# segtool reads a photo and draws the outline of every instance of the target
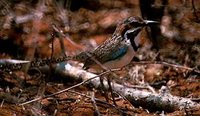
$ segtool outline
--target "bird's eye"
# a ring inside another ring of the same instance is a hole
[[[143,23],[138,21],[137,22],[133,21],[135,22],[131,22],[130,25],[134,27],[139,27],[143,25]]]

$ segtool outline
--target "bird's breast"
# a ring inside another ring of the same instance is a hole
[[[109,61],[103,64],[104,66],[109,68],[112,69],[116,68],[120,68],[124,66],[125,66],[130,63],[133,58],[135,54],[135,52],[132,46],[130,44],[127,48],[126,53],[122,56],[114,60]],[[124,51],[126,49],[121,49],[117,52],[119,53],[116,52],[115,54],[118,54]]]

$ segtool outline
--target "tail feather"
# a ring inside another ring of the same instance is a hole
[[[37,59],[33,61],[19,62],[15,63],[17,62],[8,62],[10,63],[6,62],[0,63],[0,71],[4,71],[6,72],[10,71],[21,70],[23,66],[24,65],[30,63],[30,68],[39,67],[41,67],[47,65],[54,64],[62,62],[71,60],[75,60],[80,62],[84,62],[89,58],[90,58],[91,55],[90,52],[81,52],[80,54],[73,56],[66,56],[55,58],[49,58],[41,59]],[[20,59],[19,61],[21,61]]]

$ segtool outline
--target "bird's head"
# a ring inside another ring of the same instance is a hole
[[[138,41],[134,39],[138,39],[136,37],[138,36],[142,29],[143,28],[147,26],[152,26],[150,25],[158,24],[158,22],[156,21],[149,20],[145,20],[139,17],[133,16],[135,17],[130,17],[126,19],[120,23],[119,24],[116,29],[115,32],[115,34],[120,34],[120,35],[124,41],[124,39],[129,40],[130,40],[132,45],[135,50],[137,50],[138,47],[136,46],[140,43],[135,42]]]

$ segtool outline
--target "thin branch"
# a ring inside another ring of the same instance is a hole
[[[135,106],[143,106],[141,107],[146,108],[149,110],[162,110],[171,112],[172,111],[188,108],[200,108],[200,104],[194,102],[190,100],[192,99],[180,97],[169,94],[154,93],[141,90],[138,90],[133,88],[129,88],[119,84],[113,82],[111,84],[113,88],[113,91],[119,93],[127,99]],[[89,83],[87,83],[93,85],[93,87],[98,89],[100,86],[100,79],[98,78],[94,78],[92,77],[95,77],[95,74],[87,72],[71,66],[72,67],[65,67],[65,71],[60,71],[63,73],[63,77],[65,74],[67,78],[69,76],[76,78],[78,78],[84,80],[89,80],[87,79],[93,78]],[[109,87],[107,82],[105,80],[104,82],[103,82],[107,91]]]
[[[171,67],[178,68],[186,70],[195,72],[199,74],[200,74],[200,70],[199,70],[185,66],[184,66],[177,64],[172,64],[167,62],[161,61],[141,61],[139,62],[131,62],[134,64],[143,64],[141,65],[148,64],[159,64]]]
[[[96,102],[104,104],[110,107],[112,107],[121,113],[125,113],[120,109],[118,108],[114,105],[107,102],[94,97],[94,99]],[[87,98],[91,99],[91,96],[89,96],[85,94],[77,92],[72,90],[68,90],[68,92],[76,94]]]
[[[139,90],[132,88],[124,87],[126,86],[122,85],[112,82],[111,84],[113,88],[113,91],[119,93],[132,103],[135,106],[140,106],[149,110],[162,110],[170,112],[173,111],[188,108],[200,108],[200,104],[194,102],[190,100],[192,99],[180,97],[171,95],[172,94],[166,94],[154,93],[141,90]],[[98,89],[101,87],[100,80],[98,77],[103,75],[107,73],[109,73],[109,71],[107,71],[101,74],[102,75],[98,75],[91,73],[87,72],[84,70],[73,67],[68,64],[65,66],[65,70],[60,70],[58,66],[56,69],[57,71],[55,72],[60,72],[64,77],[64,74],[67,78],[72,77],[76,79],[81,79],[84,81],[80,83],[68,88],[50,95],[48,95],[44,97],[37,98],[33,100],[20,104],[21,105],[25,105],[25,104],[44,99],[55,95],[60,94],[85,83],[91,84],[94,88]],[[104,84],[106,89],[108,90],[109,87],[107,82],[104,79],[103,84]]]
[[[65,89],[52,94],[44,96],[45,97],[39,97],[29,101],[19,104],[19,105],[23,105],[31,103],[37,101],[47,98],[57,95],[62,93],[67,92],[67,91],[79,86],[84,84],[96,78],[106,74],[110,72],[110,71],[109,69],[109,71],[106,71],[100,74],[88,79],[84,81],[82,81],[82,82],[70,87]],[[111,71],[117,71],[120,69],[114,69],[112,70]]]
[[[91,97],[92,105],[93,105],[95,112],[94,110],[94,115],[99,116],[101,115],[96,103],[95,99],[94,92],[91,92]]]

